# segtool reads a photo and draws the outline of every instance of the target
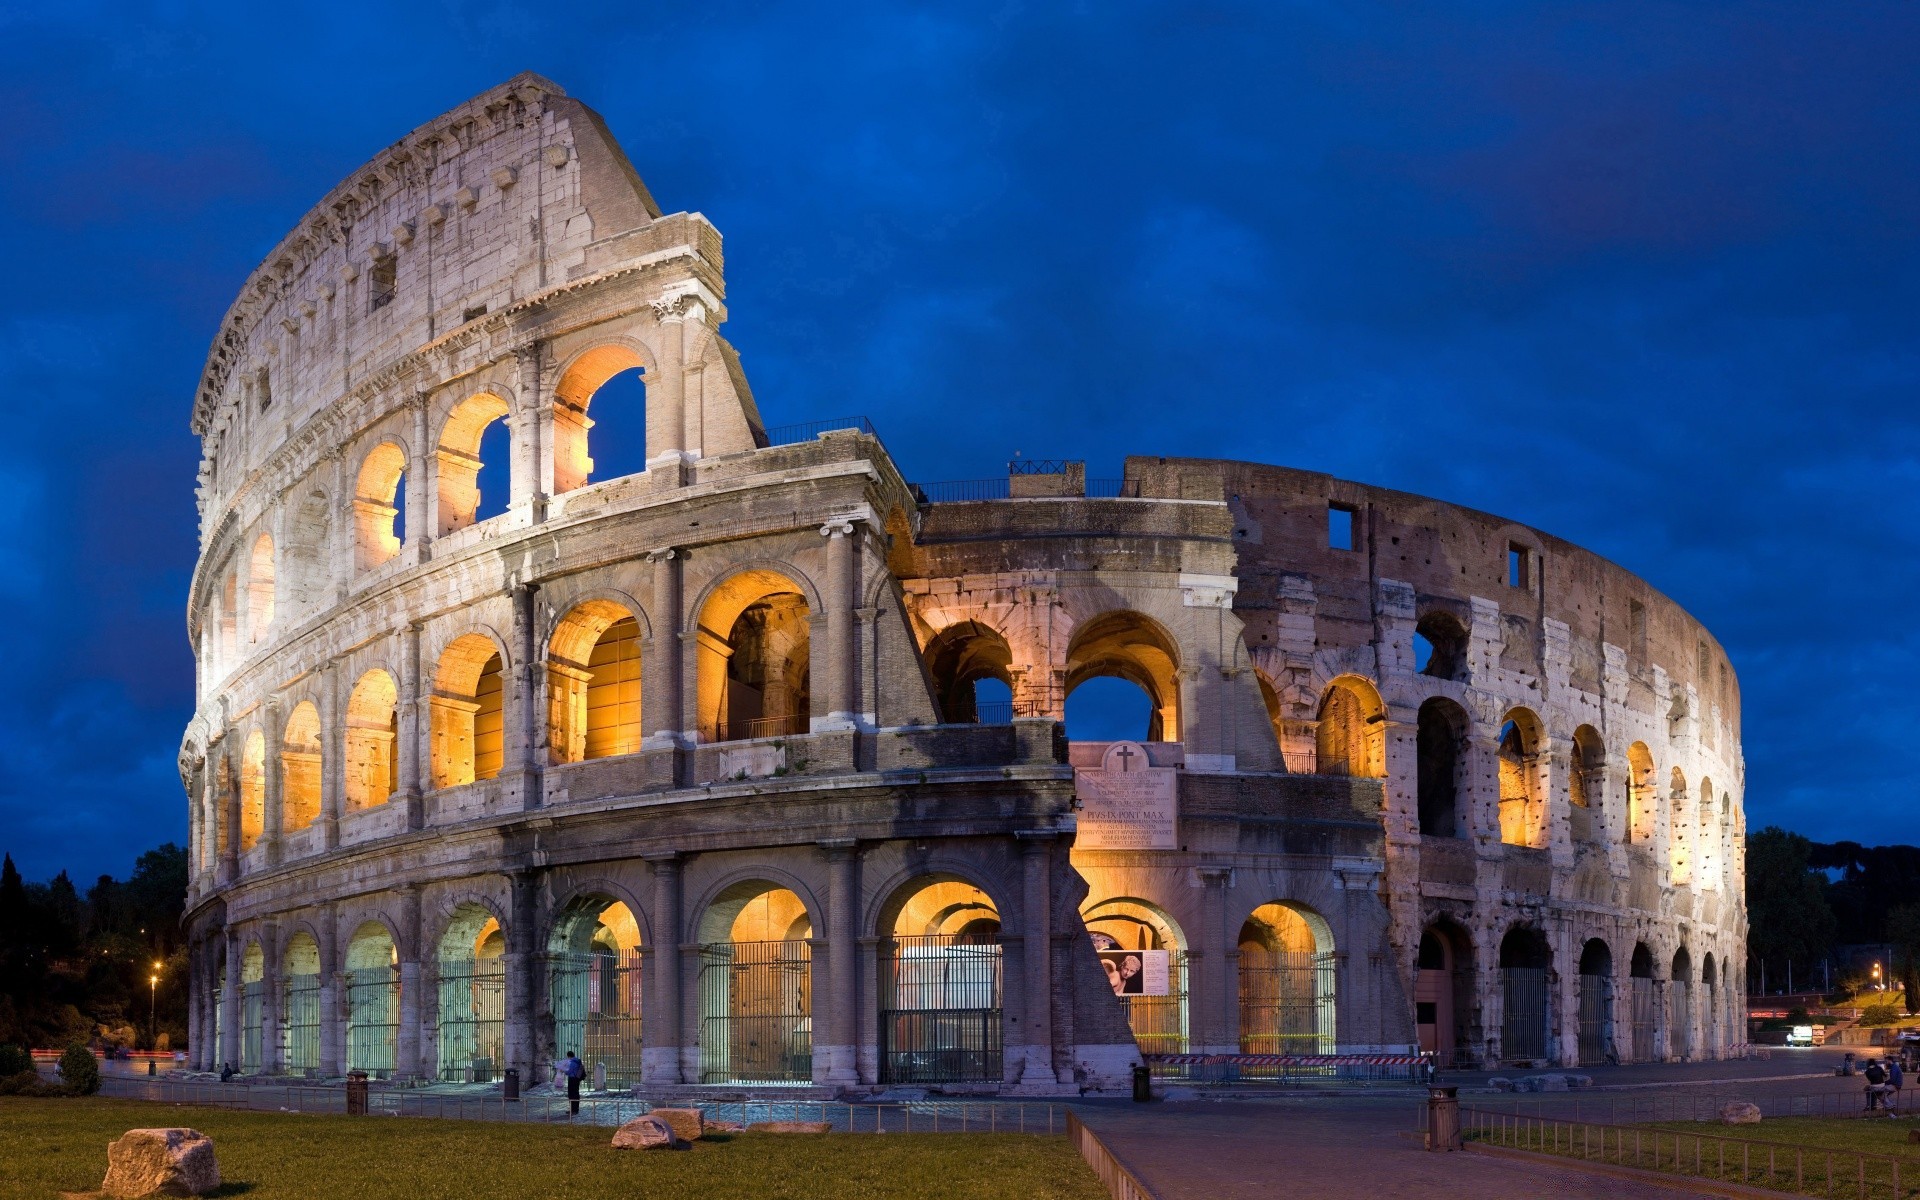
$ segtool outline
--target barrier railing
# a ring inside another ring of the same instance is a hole
[[[1897,1157],[1847,1150],[1758,1141],[1711,1134],[1565,1120],[1526,1114],[1462,1108],[1462,1125],[1467,1137],[1491,1146],[1572,1157],[1585,1160],[1826,1198],[1852,1197],[1856,1200],[1905,1200],[1914,1195],[1920,1163],[1904,1163]]]
[[[824,419],[775,427],[765,430],[768,447],[796,444],[814,440],[826,432],[850,430],[877,437],[874,426],[864,415]]]
[[[1156,1200],[1155,1195],[1123,1164],[1114,1156],[1097,1134],[1070,1112],[1066,1115],[1066,1131],[1071,1142],[1114,1200]]]
[[[1725,1105],[1731,1102],[1753,1103],[1766,1118],[1810,1117],[1836,1119],[1884,1116],[1881,1107],[1868,1109],[1864,1086],[1803,1092],[1777,1093],[1725,1084],[1708,1090],[1694,1090],[1680,1083],[1671,1088],[1585,1094],[1576,1093],[1530,1094],[1490,1098],[1479,1103],[1482,1109],[1610,1124],[1716,1121]],[[1912,1113],[1920,1102],[1920,1088],[1904,1088],[1881,1098],[1877,1104],[1884,1107],[1890,1099],[1895,1112]]]
[[[1302,1054],[1148,1054],[1141,1056],[1157,1078],[1199,1083],[1270,1085],[1274,1084],[1387,1083],[1423,1084],[1434,1074],[1430,1057],[1423,1055]]]

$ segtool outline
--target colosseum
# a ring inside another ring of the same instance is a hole
[[[247,279],[216,335],[194,403],[202,540],[188,608],[198,699],[178,760],[191,805],[192,1067],[330,1079],[352,1069],[416,1084],[541,1079],[572,1049],[604,1088],[650,1095],[764,1087],[849,1096],[902,1084],[1019,1096],[1116,1089],[1142,1059],[1248,1079],[1283,1065],[1429,1052],[1442,1064],[1484,1067],[1714,1058],[1744,1040],[1743,771],[1735,678],[1711,634],[1647,583],[1575,545],[1479,511],[1301,469],[1141,455],[1105,479],[1073,461],[1013,463],[1003,479],[911,483],[865,418],[769,429],[727,340],[721,234],[697,212],[663,214],[601,119],[549,81],[524,74],[417,128],[333,188]],[[1094,679],[1142,696],[1133,740],[1073,741],[1068,698]],[[644,427],[644,461],[622,475],[596,466],[596,424],[624,414]]]

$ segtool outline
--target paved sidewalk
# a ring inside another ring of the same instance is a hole
[[[1429,1154],[1410,1136],[1418,1110],[1410,1100],[1356,1099],[1306,1101],[1188,1102],[1133,1106],[1105,1105],[1080,1110],[1082,1118],[1161,1200],[1249,1200],[1268,1197],[1353,1197],[1362,1200],[1451,1197],[1605,1197],[1611,1200],[1670,1200],[1695,1193],[1683,1185],[1673,1188],[1480,1153]]]

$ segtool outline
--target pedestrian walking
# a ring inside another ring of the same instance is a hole
[[[577,1115],[580,1110],[580,1097],[581,1085],[584,1074],[584,1065],[573,1051],[569,1051],[562,1067],[566,1080],[566,1087],[571,1115]]]
[[[1866,1106],[1866,1111],[1871,1112],[1878,1111],[1886,1089],[1887,1073],[1879,1060],[1870,1060],[1864,1070]]]

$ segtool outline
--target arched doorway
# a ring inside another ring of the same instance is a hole
[[[1142,1055],[1185,1053],[1189,1048],[1188,956],[1182,931],[1165,911],[1145,901],[1124,897],[1086,903],[1081,912],[1112,987],[1128,1003],[1130,1026]]]
[[[798,585],[775,571],[754,568],[731,577],[708,597],[699,615],[696,690],[700,737],[703,742],[730,741],[804,734],[810,729],[810,609]]]
[[[1345,675],[1332,680],[1323,696],[1315,728],[1316,774],[1376,778],[1385,775],[1384,746],[1385,706],[1371,682],[1357,676]]]
[[[999,914],[986,892],[958,878],[934,876],[908,882],[889,904],[880,960],[879,1001],[880,1070],[882,1083],[998,1082],[1002,1073],[1003,980]]]
[[[699,924],[701,967],[699,975],[701,1076],[702,1082],[807,1083],[812,1078],[810,917],[802,900],[791,890],[763,881],[745,881],[727,889],[709,908]]]
[[[1334,944],[1330,928],[1318,914],[1289,902],[1262,904],[1244,921],[1239,934],[1238,990],[1241,1052],[1247,1054],[1331,1054],[1336,1049]]]
[[[1416,744],[1418,817],[1422,837],[1455,838],[1463,835],[1459,798],[1463,791],[1464,747],[1470,722],[1464,709],[1449,699],[1435,697],[1424,702],[1418,711]]]
[[[1497,746],[1499,793],[1498,809],[1501,840],[1505,844],[1538,848],[1546,846],[1545,809],[1539,775],[1545,739],[1543,727],[1538,717],[1526,708],[1516,708],[1508,713],[1499,732]]]
[[[396,1064],[400,987],[396,946],[386,927],[374,920],[362,924],[352,937],[347,950],[347,1069],[366,1071],[379,1078],[391,1077]]]
[[[1597,938],[1588,941],[1582,949],[1578,978],[1577,1047],[1578,1060],[1583,1065],[1607,1063],[1615,1058],[1612,1033],[1613,992],[1611,951],[1605,941]]]
[[[1111,677],[1133,684],[1146,699],[1146,727],[1142,741],[1181,741],[1179,662],[1177,646],[1170,635],[1155,621],[1137,612],[1107,612],[1084,623],[1075,631],[1069,646],[1064,686],[1067,700],[1084,684],[1093,679]],[[1074,730],[1074,714],[1068,713],[1069,737],[1088,740]],[[1090,712],[1080,723],[1089,725]]]
[[[456,908],[435,954],[438,979],[438,1075],[445,1082],[490,1083],[495,1070],[505,1064],[505,938],[499,922],[483,906],[465,902]]]
[[[1718,1059],[1723,1051],[1721,1019],[1717,997],[1716,963],[1713,955],[1710,951],[1704,956],[1701,977],[1703,990],[1702,1001],[1702,1011],[1705,1028],[1704,1032],[1703,1053],[1706,1058]]]
[[[1001,690],[1010,694],[1012,652],[1005,638],[996,630],[978,621],[961,621],[944,629],[928,643],[924,657],[935,687],[942,720],[949,723],[1006,724],[1013,718],[1011,700],[982,699],[983,685],[989,685],[995,698]]]
[[[554,1021],[556,1058],[571,1052],[579,1055],[596,1087],[628,1088],[642,1081],[642,941],[637,920],[628,905],[599,894],[574,900],[560,915],[549,939],[548,956],[550,1005]]]
[[[1527,926],[1515,926],[1504,938],[1499,952],[1503,1002],[1502,1059],[1518,1062],[1545,1063],[1549,1058],[1549,976],[1551,965],[1551,952],[1543,932]]]
[[[309,933],[300,930],[289,939],[283,958],[283,1060],[285,1071],[307,1076],[320,1070],[321,1010],[321,958],[318,944]]]
[[[1670,1057],[1682,1061],[1691,1061],[1695,1052],[1693,1036],[1693,979],[1690,955],[1684,946],[1677,950],[1672,961],[1672,972],[1669,984],[1667,1014],[1670,1048]]]
[[[1636,943],[1630,964],[1632,1052],[1631,1057],[1633,1062],[1651,1062],[1655,1060],[1657,1024],[1656,986],[1653,976],[1653,957],[1644,943]]]
[[[1474,1009],[1473,950],[1469,934],[1455,923],[1443,920],[1428,927],[1423,933],[1417,950],[1414,999],[1417,1035],[1420,1049],[1435,1056],[1436,1065],[1447,1067],[1466,1066],[1473,1061],[1474,1055],[1464,1029]]]
[[[264,954],[258,941],[248,945],[243,953],[241,979],[242,1023],[239,1068],[243,1073],[254,1074],[263,1070],[263,1023],[265,1003]]]

